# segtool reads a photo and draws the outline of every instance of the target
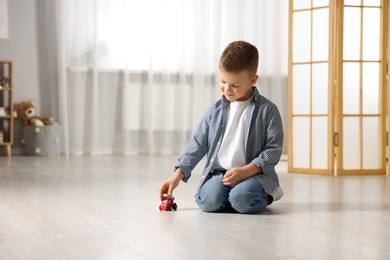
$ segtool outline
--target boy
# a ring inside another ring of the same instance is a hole
[[[221,99],[212,105],[208,110],[201,121],[199,126],[181,153],[172,176],[163,182],[160,188],[160,198],[166,193],[171,196],[181,180],[187,183],[192,171],[200,160],[207,154],[208,158],[195,199],[200,209],[206,212],[217,212],[230,207],[240,213],[257,213],[261,211],[274,201],[279,200],[283,195],[274,167],[279,161],[281,155],[283,139],[283,128],[279,112],[276,106],[260,94],[254,86],[258,79],[257,71],[258,65],[258,53],[257,48],[248,42],[238,41],[229,44],[222,53],[219,63],[219,87],[223,95]]]

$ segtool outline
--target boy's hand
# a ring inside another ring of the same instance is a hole
[[[184,175],[179,168],[173,173],[173,174],[170,178],[164,181],[163,182],[160,188],[160,198],[162,201],[164,193],[165,194],[168,194],[168,196],[172,196],[173,192],[173,190],[177,187],[184,176]]]
[[[227,171],[226,172],[223,177],[222,181],[224,186],[233,186],[237,184],[243,180],[249,177],[244,169],[240,167],[236,167],[238,168],[232,168]]]
[[[245,179],[256,174],[261,172],[261,169],[251,164],[249,164],[243,167],[238,167],[229,169],[224,175],[222,181],[224,186],[232,186],[236,185]]]

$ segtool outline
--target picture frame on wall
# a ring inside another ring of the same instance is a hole
[[[0,0],[0,39],[7,39],[8,37],[8,0]]]

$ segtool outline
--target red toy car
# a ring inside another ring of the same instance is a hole
[[[177,210],[177,205],[174,201],[174,197],[167,195],[169,194],[164,194],[160,205],[159,207],[160,211],[166,211]]]

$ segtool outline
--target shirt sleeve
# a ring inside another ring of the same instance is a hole
[[[266,124],[265,131],[265,140],[263,149],[259,156],[254,159],[251,163],[256,166],[262,169],[263,174],[267,175],[269,171],[274,169],[274,167],[279,161],[281,156],[283,143],[283,127],[281,118],[277,107],[274,105],[270,106],[266,114],[266,118],[264,120]]]
[[[208,136],[210,121],[212,114],[214,110],[214,106],[211,106],[207,111],[200,122],[198,128],[194,132],[192,136],[183,149],[179,157],[176,166],[175,164],[175,169],[180,168],[184,174],[183,182],[187,182],[191,175],[192,171],[202,158],[207,154],[209,145],[208,144]]]

